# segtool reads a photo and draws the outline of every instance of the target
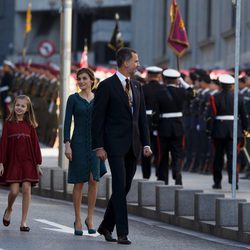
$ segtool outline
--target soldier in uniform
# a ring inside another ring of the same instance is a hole
[[[195,129],[196,129],[194,125],[193,110],[193,103],[194,99],[187,99],[184,104],[183,114],[183,118],[185,135],[185,149],[184,147],[185,154],[185,158],[183,168],[183,170],[187,170],[189,169],[192,162],[193,157],[194,137]],[[188,78],[186,75],[184,79],[184,80],[190,84],[190,87],[194,88],[195,87],[195,83],[197,80],[197,76],[194,72],[190,72]]]
[[[211,93],[210,88],[210,84],[211,80],[209,75],[205,73],[200,76],[200,83],[201,91],[199,92],[198,103],[198,107],[196,107],[198,110],[198,117],[196,126],[197,134],[197,142],[198,144],[196,148],[196,152],[194,164],[192,168],[193,173],[194,172],[199,172],[197,171],[203,172],[203,170],[207,169],[207,165],[209,161],[211,154],[210,149],[210,142],[208,137],[206,133],[206,122],[208,114],[208,110],[210,94]],[[202,140],[202,144],[200,143]]]
[[[239,77],[239,94],[242,96],[248,118],[249,118],[249,99],[250,101],[249,94],[248,89],[249,89],[246,83],[246,79],[245,77],[241,77],[240,79]],[[247,151],[243,150],[242,149],[239,153],[238,160],[239,162],[240,172],[242,172],[246,170],[249,164],[248,160],[247,162],[247,157],[246,155]],[[249,143],[247,138],[245,138],[245,145],[246,147]]]
[[[46,100],[48,107],[48,118],[46,124],[45,144],[51,147],[53,147],[54,144],[56,139],[58,126],[58,117],[57,112],[58,106],[57,108],[58,88],[58,82],[57,80],[53,75],[50,80],[50,85],[47,91],[46,96]]]
[[[157,93],[155,101],[154,116],[154,120],[158,125],[158,130],[160,141],[160,154],[161,156],[158,173],[158,180],[164,180],[166,185],[168,182],[169,154],[171,152],[171,158],[172,176],[175,181],[175,185],[182,185],[182,179],[181,170],[183,158],[183,138],[184,134],[183,119],[183,108],[185,100],[193,96],[193,90],[190,85],[184,82],[182,78],[180,80],[180,73],[173,69],[168,69],[163,71],[164,85],[162,89]]]
[[[157,134],[156,129],[152,123],[152,117],[155,100],[155,97],[157,93],[162,87],[163,86],[159,84],[162,79],[162,68],[155,66],[150,66],[146,68],[147,72],[147,83],[143,86],[143,90],[145,102],[147,118],[150,134],[151,145],[154,158],[154,160],[156,171],[156,175],[157,175],[159,151],[159,139]],[[148,179],[150,178],[151,172],[151,157],[145,157],[142,153],[141,158],[141,162],[143,178]]]
[[[250,92],[250,69],[247,69],[246,71],[245,84],[244,84],[245,86],[240,92],[243,96],[244,101],[246,109],[246,110],[248,117],[248,132],[250,129]],[[247,166],[245,170],[245,175],[239,178],[244,179],[250,179],[250,163],[248,159],[247,161]],[[245,147],[247,152],[244,152],[245,154],[250,152],[250,140],[248,135],[245,139],[246,139]],[[246,158],[248,158],[247,155]]]
[[[1,100],[1,105],[2,119],[4,120],[6,119],[8,114],[7,109],[6,101],[12,86],[14,69],[15,67],[13,63],[11,61],[5,60],[3,63],[3,76],[1,82],[0,90]]]
[[[224,164],[224,155],[226,152],[227,158],[227,163],[228,179],[229,183],[232,183],[232,166],[233,144],[233,134],[234,106],[234,99],[233,86],[235,79],[231,75],[225,74],[219,75],[219,81],[223,89],[218,93],[210,97],[210,118],[208,121],[208,131],[211,135],[214,142],[215,150],[214,160],[213,165],[213,176],[214,184],[211,188],[217,189],[221,189],[222,171]],[[238,109],[238,143],[243,137],[243,131],[248,129],[248,120],[243,100],[239,94]],[[238,189],[238,174],[237,172],[236,188]],[[237,145],[237,148],[240,148],[240,145]]]

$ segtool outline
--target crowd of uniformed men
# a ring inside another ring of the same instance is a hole
[[[234,85],[233,71],[215,71],[209,72],[202,69],[192,69],[181,73],[175,70],[170,69],[164,70],[158,67],[153,66],[147,68],[147,77],[143,87],[151,138],[151,142],[154,155],[154,159],[153,163],[156,168],[156,174],[159,180],[164,180],[168,185],[168,168],[172,167],[172,176],[176,184],[182,184],[182,180],[181,171],[199,172],[204,174],[213,173],[214,184],[213,189],[221,189],[222,171],[224,165],[228,172],[228,182],[232,184],[233,124],[233,103],[234,97],[233,93]],[[239,108],[238,157],[237,172],[249,170],[249,149],[246,135],[248,130],[250,107],[250,82],[249,71],[241,72],[239,83]],[[142,156],[142,169],[144,178],[149,178],[151,174],[151,160]],[[236,188],[238,188],[238,174],[237,173],[236,184]],[[245,178],[249,178],[249,174],[246,174]]]
[[[6,60],[3,64],[0,79],[1,114],[3,120],[7,118],[9,107],[15,96],[23,94],[27,95],[31,98],[38,123],[37,133],[39,138],[39,141],[46,145],[53,147],[56,141],[58,126],[58,82],[59,72],[56,71],[46,66],[38,64],[33,64],[29,65],[25,64],[17,64],[15,65],[11,62]]]
[[[146,78],[136,74],[134,78],[140,81],[143,87],[150,134],[153,157],[145,158],[142,154],[141,159],[143,178],[150,179],[152,166],[154,166],[157,178],[168,184],[168,169],[172,168],[172,176],[177,186],[182,184],[181,170],[206,174],[214,173],[214,183],[213,188],[221,189],[221,170],[226,165],[224,161],[224,154],[227,155],[227,162],[231,161],[232,151],[232,145],[227,148],[221,148],[218,152],[220,135],[215,138],[210,124],[219,124],[223,128],[216,131],[223,131],[224,135],[232,142],[232,127],[233,115],[232,111],[233,95],[224,90],[231,90],[229,86],[233,86],[234,80],[228,78],[233,72],[216,70],[208,72],[202,69],[191,69],[187,71],[179,71],[171,69],[164,70],[155,66],[146,67]],[[0,90],[2,119],[7,118],[8,106],[16,95],[23,94],[30,96],[33,104],[39,126],[37,131],[40,142],[52,147],[55,143],[58,130],[58,110],[59,100],[58,96],[59,86],[59,72],[45,66],[36,64],[14,64],[9,61],[4,61],[0,76]],[[239,103],[243,103],[243,109],[239,117],[240,129],[247,131],[250,111],[250,71],[247,70],[241,73],[239,80]],[[238,171],[249,170],[248,142],[245,137],[239,136],[239,147],[245,150],[239,150],[238,165]],[[216,172],[214,159],[218,161],[221,169]],[[233,173],[228,169],[229,183]],[[229,123],[229,134],[224,134]],[[220,78],[221,72],[224,77]],[[219,151],[220,157],[216,156]],[[232,168],[229,163],[228,168]],[[248,173],[245,178],[249,178]],[[223,145],[227,144],[224,140]]]

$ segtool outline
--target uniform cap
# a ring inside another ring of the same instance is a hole
[[[3,63],[5,65],[7,65],[13,69],[15,68],[15,66],[12,62],[8,60],[4,60]]]
[[[181,75],[179,71],[172,69],[167,69],[163,71],[163,75],[168,78],[179,78]]]
[[[157,74],[161,73],[163,70],[162,68],[155,66],[148,66],[150,67],[146,67],[146,69],[148,73]]]
[[[235,80],[234,77],[230,76],[232,75],[226,74],[221,74],[218,79],[220,83],[225,84],[229,84],[227,85],[231,84],[234,84]]]

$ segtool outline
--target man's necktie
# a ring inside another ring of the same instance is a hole
[[[126,79],[125,92],[127,94],[128,98],[128,102],[130,107],[132,107],[132,95],[130,87],[130,81],[127,77]]]

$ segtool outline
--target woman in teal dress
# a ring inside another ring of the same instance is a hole
[[[100,164],[105,164],[97,158],[91,146],[91,120],[94,95],[91,90],[95,81],[95,77],[93,71],[88,68],[80,68],[77,73],[77,82],[80,92],[73,94],[68,97],[65,116],[64,127],[65,156],[69,159],[68,178],[68,183],[74,184],[73,193],[73,201],[75,213],[75,221],[74,223],[75,235],[82,235],[83,233],[82,229],[81,216],[82,191],[84,183],[88,182],[88,214],[85,223],[89,233],[96,233],[93,223],[93,216],[96,199],[98,183],[100,176]],[[70,135],[72,119],[74,117],[74,128],[72,138]]]

